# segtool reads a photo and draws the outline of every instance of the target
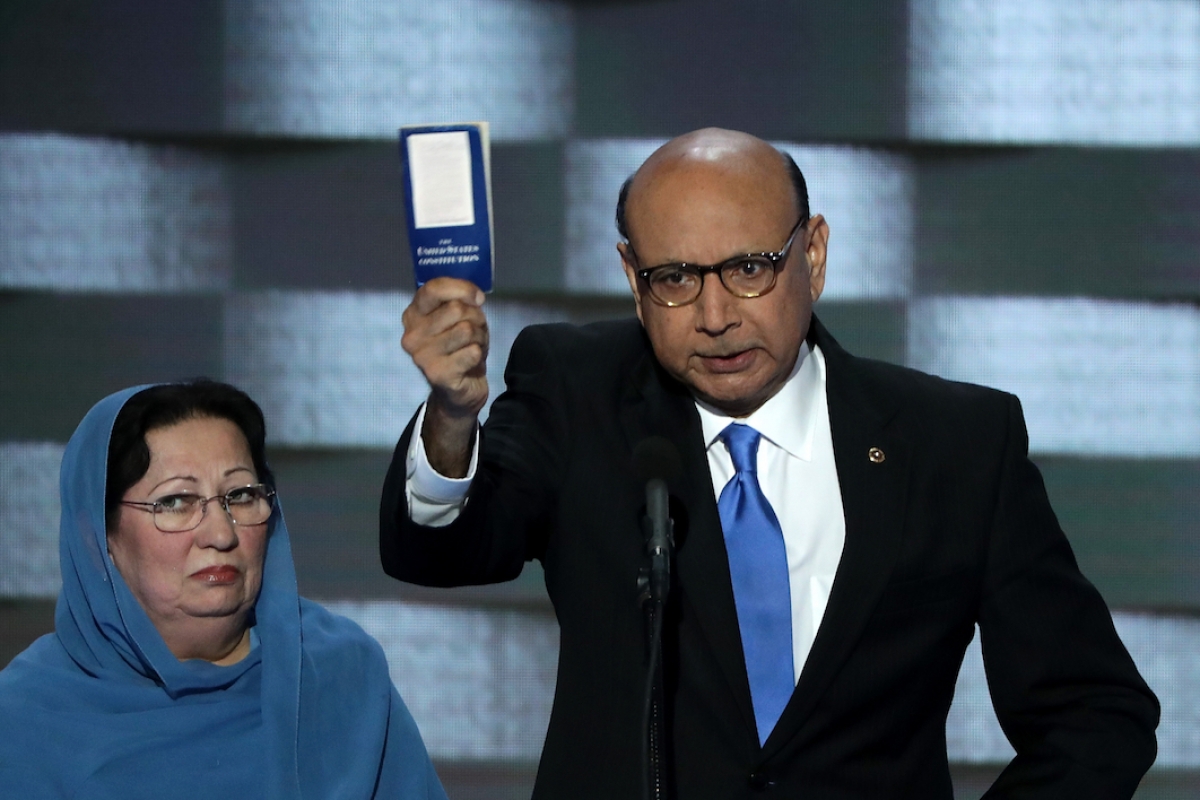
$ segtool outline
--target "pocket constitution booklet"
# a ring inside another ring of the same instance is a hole
[[[399,134],[408,234],[417,286],[435,277],[448,276],[469,280],[485,291],[491,291],[493,282],[493,237],[488,126],[486,121],[401,127]]]

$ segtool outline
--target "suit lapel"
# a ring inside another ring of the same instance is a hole
[[[795,692],[765,747],[767,757],[782,748],[797,732],[856,645],[895,564],[899,550],[905,510],[906,488],[913,449],[907,435],[889,424],[898,411],[890,393],[867,391],[853,358],[846,353],[814,317],[812,341],[820,347],[826,358],[828,400],[834,455],[846,524],[845,543],[826,610]]]
[[[723,535],[715,501],[699,417],[691,393],[662,372],[647,345],[646,355],[632,372],[622,411],[622,422],[632,447],[648,436],[664,436],[678,448],[684,468],[682,478],[670,485],[671,495],[680,502],[687,515],[684,531],[677,528],[672,595],[681,599],[682,614],[693,614],[732,692],[750,736],[754,736],[755,726]]]

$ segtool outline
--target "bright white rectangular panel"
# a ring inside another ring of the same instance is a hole
[[[270,442],[289,445],[384,445],[395,442],[413,410],[423,400],[428,389],[423,378],[399,345],[403,330],[399,319],[411,297],[397,293],[369,294],[272,291],[232,295],[225,300],[225,379],[247,391],[264,409]]]
[[[1162,715],[1157,732],[1159,752],[1155,767],[1200,768],[1200,657],[1200,620],[1124,612],[1113,614],[1116,628],[1144,678],[1161,703]],[[951,761],[959,763],[1005,763],[1015,754],[997,721],[988,691],[978,634],[968,647],[947,722],[947,747]]]
[[[339,601],[324,603],[331,610],[354,620],[382,644],[390,665],[391,676],[416,721],[431,755],[438,760],[513,760],[533,762],[540,757],[556,682],[558,647],[558,629],[552,615],[512,611],[443,607],[385,601],[361,602]]]
[[[1052,2],[1048,0],[1007,0],[998,3],[975,0],[913,0],[910,5],[909,58],[909,133],[912,138],[936,141],[1075,143],[1122,145],[1194,145],[1200,142],[1200,4],[1192,0],[1090,0],[1086,2]]]
[[[1179,618],[1146,614],[1115,613],[1114,620],[1117,630],[1137,664],[1140,672],[1161,703],[1162,714],[1158,730],[1157,767],[1200,768],[1200,619]]]
[[[59,497],[59,469],[64,449],[62,444],[38,442],[0,443],[0,598],[54,598],[61,588],[58,545],[60,508]]]
[[[401,347],[403,311],[412,298],[409,293],[267,292],[231,295],[225,302],[225,378],[248,392],[264,408],[270,442],[300,446],[394,446],[410,417],[426,397],[429,385]],[[487,366],[492,399],[503,389],[503,369],[514,338],[528,323],[563,320],[564,314],[548,307],[492,300],[486,305],[491,341]]]
[[[162,292],[221,289],[230,285],[232,257],[231,201],[223,165],[213,158],[168,145],[146,145],[54,134],[0,134],[0,287],[67,291]]]
[[[423,228],[473,225],[475,221],[469,138],[466,131],[454,131],[419,134],[413,134],[405,140],[408,151],[409,177],[411,182],[415,228]]]
[[[394,137],[400,125],[466,119],[488,120],[494,141],[557,138],[568,132],[573,117],[574,31],[572,10],[565,4],[530,0],[400,0],[396,2],[308,0],[225,0],[225,126],[228,131],[290,136],[343,137]]]
[[[565,149],[563,178],[566,203],[563,263],[565,288],[569,293],[627,295],[630,290],[616,246],[619,240],[615,220],[615,213],[620,187],[661,144],[664,140],[626,139],[571,140]]]
[[[909,296],[911,283],[913,252],[913,211],[914,181],[911,163],[906,157],[882,151],[840,146],[801,146],[788,143],[775,143],[794,157],[806,178],[812,212],[825,215],[831,230],[825,298],[839,300],[897,298]],[[659,140],[584,140],[571,142],[566,149],[565,186],[567,203],[564,255],[566,289],[572,293],[624,295],[630,291],[615,246],[618,240],[614,218],[620,186],[663,141]]]
[[[907,311],[907,364],[952,379],[987,385],[1012,392],[1022,400],[1033,452],[1120,457],[1195,457],[1200,455],[1200,311],[1195,306],[1081,299],[933,297],[913,301]]]
[[[806,179],[812,213],[824,215],[830,229],[825,288],[822,297],[827,300],[869,300],[905,298],[911,291],[914,250],[913,241],[915,180],[912,162],[908,157],[886,151],[844,146],[802,146],[776,143],[793,157]]]

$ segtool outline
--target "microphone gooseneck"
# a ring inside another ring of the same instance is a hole
[[[639,443],[635,449],[633,463],[635,476],[645,483],[646,513],[642,521],[649,564],[639,571],[638,584],[641,604],[646,616],[648,653],[642,736],[643,765],[645,778],[644,793],[645,800],[664,800],[670,796],[669,777],[666,755],[669,750],[665,720],[662,657],[663,619],[670,591],[671,558],[674,545],[668,483],[683,471],[677,449],[664,437],[651,437]]]

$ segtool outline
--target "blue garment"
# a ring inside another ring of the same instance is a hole
[[[758,431],[744,424],[732,423],[721,432],[720,438],[727,444],[736,473],[719,495],[718,510],[724,534],[745,661],[760,745],[765,743],[788,702],[795,687],[792,636],[790,582],[786,549],[780,524],[758,481],[756,457],[761,437]]]
[[[57,603],[55,633],[41,637],[0,673],[0,796],[25,799],[174,798],[446,798],[413,720],[391,682],[382,648],[355,624],[299,597],[283,509],[277,506],[271,520],[251,653],[237,664],[223,668],[201,660],[176,660],[131,592],[107,553],[104,502],[108,441],[116,416],[127,400],[145,386],[106,397],[85,416],[65,449],[61,471],[60,559],[63,587]]]

